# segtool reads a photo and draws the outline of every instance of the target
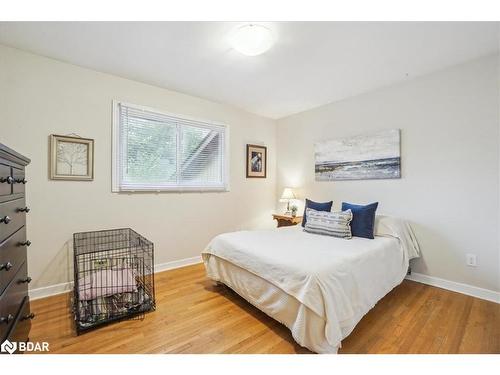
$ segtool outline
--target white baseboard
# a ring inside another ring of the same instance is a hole
[[[411,275],[407,275],[406,279],[441,288],[460,293],[471,296],[490,301],[497,303],[500,303],[500,292],[495,291],[481,288],[470,285],[430,276],[424,274],[416,273],[412,272]]]
[[[68,291],[72,290],[73,282],[67,282],[39,288],[29,290],[29,294],[30,300],[35,300],[64,293],[68,292]]]
[[[30,300],[34,300],[65,293],[71,290],[73,286],[73,282],[67,282],[39,288],[29,290]],[[154,269],[156,273],[187,266],[201,263],[202,261],[201,256],[194,257],[158,264],[155,265]]]
[[[165,263],[155,265],[155,273],[161,272],[164,271],[183,267],[191,265],[198,264],[202,262],[202,260],[201,256],[197,256],[195,257],[182,259]]]
[[[406,279],[438,287],[471,296],[490,301],[500,303],[500,292],[498,292],[469,285],[418,273],[412,272],[412,274],[406,276]],[[30,289],[29,293],[31,301],[68,292],[72,289],[73,282],[62,283],[35,289]],[[155,265],[155,273],[201,263],[202,260],[200,255],[195,257],[187,258]]]

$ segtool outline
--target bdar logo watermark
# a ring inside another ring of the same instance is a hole
[[[12,354],[17,351],[22,352],[49,352],[49,342],[34,342],[36,343],[30,342],[12,342],[6,339],[0,346],[0,353],[7,353]]]
[[[7,340],[3,342],[0,347],[0,351],[3,353],[7,353],[12,354],[16,351],[17,347],[17,343],[15,342],[11,342],[8,340]]]

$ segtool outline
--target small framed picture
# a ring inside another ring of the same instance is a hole
[[[247,144],[246,170],[246,178],[266,178],[267,162],[267,148],[264,146],[255,145]]]
[[[94,163],[93,159],[94,153],[94,140],[90,139],[70,136],[54,135],[50,135],[50,178],[54,180],[74,180],[89,181],[93,180],[94,170]]]

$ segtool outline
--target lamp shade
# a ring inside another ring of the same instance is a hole
[[[292,189],[290,188],[285,188],[281,196],[280,201],[287,201],[292,199],[296,199],[296,197]]]

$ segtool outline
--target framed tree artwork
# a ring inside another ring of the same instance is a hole
[[[54,180],[72,180],[89,181],[93,180],[94,172],[94,140],[90,139],[72,136],[50,135],[50,178]]]
[[[246,169],[246,178],[266,178],[267,162],[267,147],[263,146],[247,144]]]

